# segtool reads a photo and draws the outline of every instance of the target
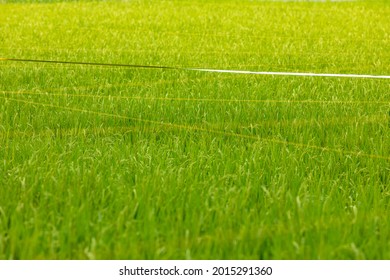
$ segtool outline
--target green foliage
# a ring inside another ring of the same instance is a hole
[[[388,80],[307,77],[257,76],[170,70],[139,69],[0,61],[0,259],[390,259],[390,226],[388,216],[390,204],[390,140],[389,113],[390,87]],[[235,1],[168,1],[78,2],[49,4],[3,4],[0,10],[0,57],[229,69],[389,75],[389,5],[379,3],[339,3]]]

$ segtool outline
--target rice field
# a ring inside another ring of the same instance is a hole
[[[390,75],[390,4],[386,1],[241,1],[227,0],[165,1],[0,1],[0,58],[173,67],[169,69],[70,64],[0,60],[0,259],[356,259],[390,259],[390,80],[386,79],[260,75],[191,71],[182,68],[198,68],[280,72]]]

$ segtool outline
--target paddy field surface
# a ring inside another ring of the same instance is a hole
[[[258,75],[204,72],[175,69],[143,68],[14,61],[2,59],[0,63],[0,259],[390,259],[390,79]],[[33,60],[99,63],[277,72],[390,75],[390,4],[386,1],[321,2],[291,1],[108,1],[102,2],[0,1],[0,57]]]

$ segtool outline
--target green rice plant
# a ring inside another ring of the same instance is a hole
[[[0,60],[0,259],[390,259],[390,226],[388,218],[390,203],[390,84],[388,79],[270,76],[199,72],[180,69],[151,69],[25,62]],[[334,2],[220,1],[141,1],[7,1],[0,5],[0,57],[5,58],[164,66],[182,68],[202,68],[265,71],[389,75],[390,5],[385,1]]]

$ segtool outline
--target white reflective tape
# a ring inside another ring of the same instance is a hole
[[[236,74],[259,75],[289,76],[318,77],[330,77],[353,78],[360,78],[383,79],[390,79],[390,75],[378,75],[356,74],[313,73],[287,72],[276,72],[260,71],[238,70],[217,69],[199,68],[176,67],[172,66],[165,66],[143,65],[121,64],[86,62],[62,61],[40,60],[29,59],[7,58],[0,58],[0,60],[5,61],[14,61],[25,62],[44,63],[71,64],[80,65],[103,66],[118,67],[141,68],[160,69],[181,70],[198,71],[203,72],[226,73]]]
[[[378,75],[356,74],[345,74],[323,73],[312,73],[290,72],[276,72],[258,71],[236,70],[211,69],[199,68],[185,68],[188,70],[206,72],[227,73],[236,74],[259,75],[264,75],[287,76],[293,76],[316,77],[330,77],[353,78],[365,78],[386,79],[390,79],[390,76],[382,75]]]

